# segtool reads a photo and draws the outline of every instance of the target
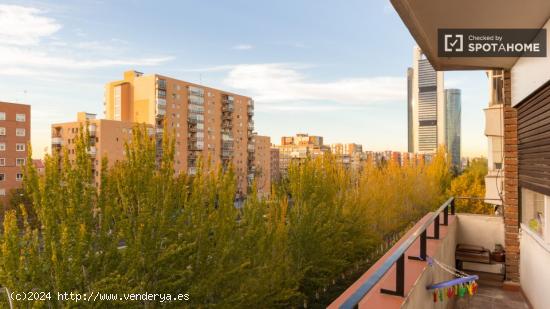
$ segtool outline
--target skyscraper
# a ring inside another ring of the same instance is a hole
[[[408,152],[413,154],[414,150],[413,127],[413,112],[412,97],[412,93],[413,73],[414,71],[410,66],[407,70],[407,114],[408,136]]]
[[[461,89],[445,89],[445,98],[446,130],[446,140],[447,150],[451,157],[451,163],[453,167],[458,168],[460,167],[461,157]]]
[[[445,111],[443,81],[443,72],[435,71],[425,56],[419,48],[415,47],[413,51],[413,64],[412,71],[408,69],[409,92],[408,96],[409,142],[409,152],[422,153],[432,153],[436,151],[439,145],[445,145],[446,141],[445,136]]]

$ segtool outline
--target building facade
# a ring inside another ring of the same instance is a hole
[[[105,90],[105,117],[110,120],[149,124],[155,127],[159,157],[162,151],[161,142],[164,128],[174,135],[176,144],[175,161],[176,172],[196,173],[199,158],[209,163],[204,166],[214,166],[220,164],[227,168],[231,164],[236,172],[240,193],[245,193],[253,175],[254,150],[253,135],[254,124],[253,119],[254,103],[251,98],[233,93],[187,82],[156,74],[147,75],[134,71],[128,71],[124,73],[124,79],[108,83]]]
[[[22,168],[26,163],[28,151],[28,146],[30,142],[31,116],[31,109],[29,105],[4,102],[0,102],[0,202],[4,203],[8,202],[10,191],[21,187],[23,176]]]
[[[262,136],[255,134],[254,137],[254,165],[253,163],[254,178],[256,185],[257,191],[259,196],[264,197],[269,195],[271,191],[271,178],[272,180],[271,171],[272,171],[271,166],[271,140],[269,136]]]
[[[131,140],[132,132],[135,128],[136,124],[131,122],[101,119],[97,119],[95,114],[83,112],[78,112],[76,121],[63,123],[52,124],[51,128],[52,146],[52,152],[58,152],[65,148],[67,152],[70,162],[76,161],[76,145],[77,139],[82,130],[88,130],[90,141],[90,147],[88,153],[92,161],[92,165],[95,185],[99,185],[100,181],[100,172],[102,169],[102,158],[106,157],[110,168],[116,162],[124,159],[124,144]],[[154,131],[153,126],[148,126],[147,131],[150,136],[154,136]]]
[[[270,152],[270,165],[271,173],[270,171],[271,177],[271,183],[275,183],[279,181],[281,176],[280,171],[279,165],[280,159],[279,149],[274,147],[271,147]]]
[[[408,120],[413,122],[411,126],[409,123],[409,144],[414,149],[409,149],[409,152],[420,153],[434,153],[437,149],[439,145],[445,145],[446,141],[445,136],[445,110],[443,76],[443,72],[436,71],[429,62],[420,48],[415,47],[413,51],[413,65],[412,70],[407,70],[409,87],[408,100]]]
[[[279,167],[281,175],[285,176],[292,161],[298,162],[307,158],[310,157],[314,158],[330,151],[330,147],[323,144],[323,137],[319,136],[312,136],[300,133],[295,136],[283,137],[281,139],[281,145],[277,146],[279,150]]]
[[[461,166],[461,89],[445,89],[445,130],[447,151],[451,158],[451,165],[457,170],[459,170]]]

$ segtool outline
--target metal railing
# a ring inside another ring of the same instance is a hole
[[[433,215],[412,233],[386,260],[358,289],[341,304],[339,308],[344,309],[349,309],[356,308],[361,300],[365,297],[392,267],[396,265],[396,286],[395,290],[381,289],[380,292],[386,294],[404,297],[405,267],[405,253],[420,236],[420,251],[418,256],[408,256],[408,259],[422,261],[426,261],[427,257],[427,239],[439,239],[440,233],[440,225],[448,225],[449,219],[449,215],[455,215],[455,198],[451,197],[434,212]],[[427,230],[433,224],[433,236],[427,236]],[[443,216],[443,223],[440,222],[441,213]]]

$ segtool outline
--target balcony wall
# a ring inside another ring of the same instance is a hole
[[[504,194],[503,182],[504,178],[504,172],[501,170],[499,174],[497,171],[491,171],[485,178],[485,187],[486,191],[485,196],[486,201],[485,202],[490,204],[497,205],[502,205],[502,202],[500,194]]]
[[[550,282],[550,245],[544,242],[540,237],[536,235],[526,226],[522,224],[520,236],[520,250],[521,254],[520,265],[520,281],[522,289],[531,304],[535,308],[550,308],[550,295],[548,285]]]
[[[380,288],[393,290],[395,286],[395,265],[362,299],[359,303],[359,308],[406,308],[410,309],[425,308],[453,308],[460,305],[454,301],[448,301],[433,303],[433,292],[426,290],[427,285],[452,279],[453,275],[436,266],[429,266],[427,262],[410,260],[406,256],[418,256],[419,244],[418,238],[405,254],[405,298],[380,293]],[[481,246],[493,251],[495,244],[504,245],[505,230],[503,218],[499,216],[494,216],[467,214],[459,214],[449,217],[449,226],[440,226],[440,240],[429,239],[427,243],[427,254],[446,264],[455,267],[455,251],[457,244],[467,244]],[[407,233],[380,259],[376,263],[329,306],[329,308],[337,308],[365,282],[370,278],[378,268],[382,266],[386,259],[426,220],[427,216],[421,220]],[[502,264],[494,265],[481,265],[472,270],[487,272],[502,272]],[[433,225],[428,230],[428,236],[433,234]]]
[[[503,117],[503,105],[494,105],[485,109],[485,136],[503,136],[503,128],[504,124]]]

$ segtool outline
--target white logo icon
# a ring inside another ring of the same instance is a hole
[[[463,35],[461,34],[451,35],[453,34],[445,34],[444,37],[444,51],[447,52],[463,52]]]

